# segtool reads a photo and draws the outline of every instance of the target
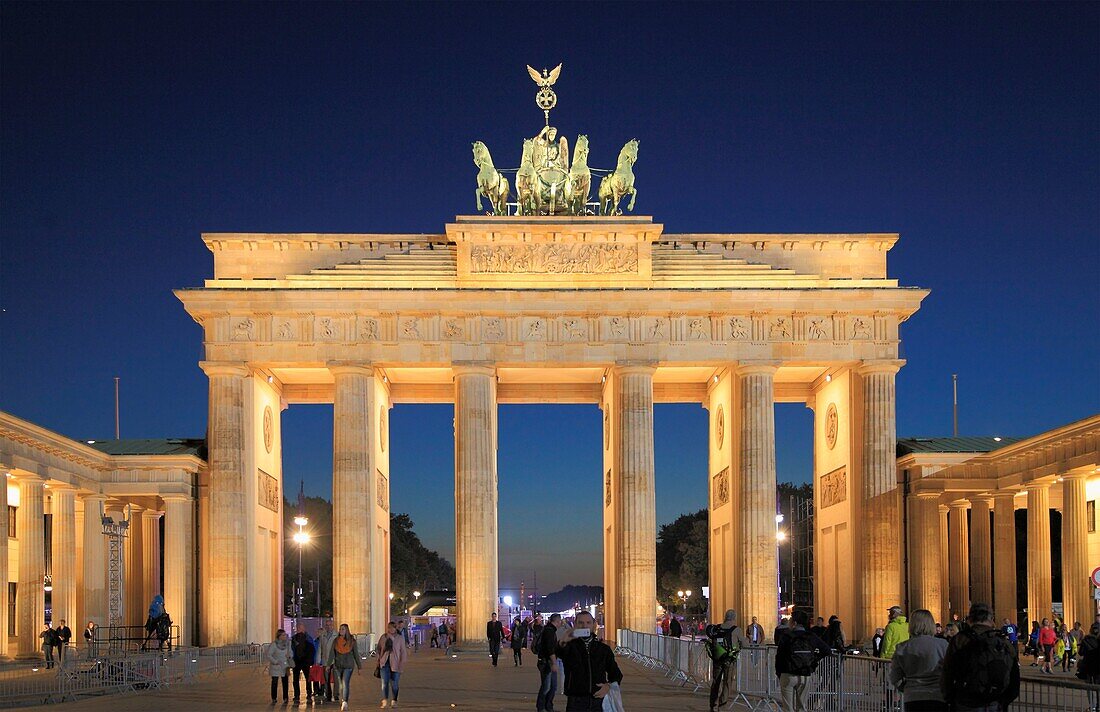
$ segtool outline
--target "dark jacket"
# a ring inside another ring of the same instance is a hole
[[[950,705],[959,703],[958,697],[965,688],[966,681],[971,679],[975,671],[964,669],[962,657],[958,653],[977,636],[993,636],[998,649],[1007,657],[1011,657],[1012,661],[1008,686],[998,701],[1004,709],[1019,696],[1020,684],[1020,672],[1016,648],[992,626],[985,624],[977,624],[972,626],[964,626],[960,632],[950,640],[943,662],[941,676],[941,688],[945,701]]]
[[[792,667],[792,644],[795,639],[804,637],[808,638],[817,655],[818,659],[826,657],[831,653],[830,649],[824,642],[801,627],[789,628],[779,639],[775,662],[775,672],[777,676],[790,671]]]
[[[68,644],[72,637],[71,629],[67,626],[62,626],[57,629],[60,644]]]
[[[603,683],[622,682],[623,676],[615,660],[613,651],[609,646],[593,636],[585,638],[573,638],[564,645],[557,647],[557,653],[563,664],[565,674],[564,691],[567,697],[580,697],[591,698]]]
[[[495,621],[491,620],[487,622],[486,633],[487,638],[492,642],[499,644],[503,636],[503,628],[502,624],[499,620]]]
[[[303,631],[299,631],[291,638],[291,646],[294,663],[296,667],[307,667],[312,664],[315,656],[315,647],[312,639],[308,634]]]
[[[1079,646],[1080,658],[1077,675],[1081,679],[1094,684],[1100,676],[1100,637],[1090,634],[1084,637]]]
[[[682,636],[682,628],[681,624],[677,618],[673,618],[670,622],[669,629],[669,636],[673,637],[678,638]]]
[[[515,626],[512,632],[511,648],[515,650],[521,650],[527,646],[528,629],[526,624],[521,622]]]
[[[536,643],[534,651],[540,660],[549,660],[550,657],[555,654],[557,646],[557,628],[552,624],[546,624],[542,629]]]

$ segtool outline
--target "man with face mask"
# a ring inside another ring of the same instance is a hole
[[[611,690],[611,683],[621,683],[623,676],[616,662],[612,649],[597,638],[597,623],[589,612],[582,612],[576,615],[572,639],[558,647],[558,654],[563,662],[565,675],[564,689],[567,700],[566,712],[598,712],[603,709],[603,699]]]

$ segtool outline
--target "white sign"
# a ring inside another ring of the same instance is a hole
[[[1100,567],[1096,567],[1092,572],[1091,576],[1091,580],[1094,586],[1100,587]]]
[[[1099,600],[1100,600],[1100,588],[1098,588],[1094,590],[1094,599]]]
[[[703,586],[702,589],[702,593],[703,597],[709,599],[709,586]],[[1100,586],[1100,583],[1096,585]]]

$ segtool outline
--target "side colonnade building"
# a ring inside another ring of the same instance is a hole
[[[1051,617],[1055,601],[1062,601],[1062,619],[1071,625],[1079,620],[1087,631],[1098,611],[1090,576],[1093,569],[1100,566],[1100,534],[1097,530],[1096,502],[1100,497],[1100,414],[1025,439],[953,438],[906,440],[899,444],[898,475],[906,491],[910,607],[927,609],[946,622],[954,612],[964,616],[972,601],[992,604],[998,619],[1035,621]],[[1052,577],[1052,510],[1061,513],[1061,597],[1055,597]],[[1026,510],[1026,556],[1017,557],[1017,510]],[[1017,583],[1026,580],[1026,596],[1018,596]]]
[[[174,623],[179,625],[182,645],[192,645],[197,638],[196,498],[206,468],[203,440],[132,440],[76,441],[0,411],[0,473],[5,474],[6,484],[0,490],[0,571],[7,571],[7,581],[0,589],[0,656],[36,657],[41,655],[40,634],[46,621],[47,585],[53,624],[65,619],[77,643],[88,620],[108,626],[108,543],[101,527],[104,514],[118,521],[130,517],[129,536],[125,539],[123,569],[123,625],[143,625],[152,596],[162,594]]]

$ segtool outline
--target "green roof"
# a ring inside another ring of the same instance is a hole
[[[83,442],[93,448],[110,455],[193,455],[202,459],[206,459],[206,443],[204,438],[175,438],[173,439],[155,439],[87,440]]]
[[[1023,438],[1011,437],[987,436],[989,437],[933,437],[899,438],[897,442],[896,456],[901,456],[913,453],[986,453],[1017,442]]]

